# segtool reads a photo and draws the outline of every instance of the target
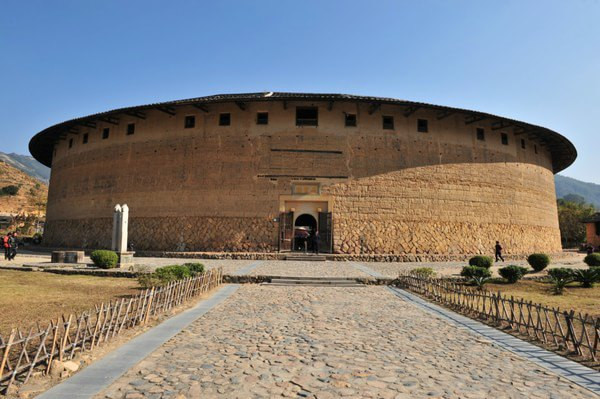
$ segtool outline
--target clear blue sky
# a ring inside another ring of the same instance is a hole
[[[266,91],[329,92],[393,97],[484,111],[545,126],[563,134],[573,141],[580,153],[577,162],[562,174],[600,184],[598,169],[600,98],[600,2],[592,0],[420,1],[288,1],[284,0],[262,1],[108,1],[17,1],[5,0],[0,5],[0,151],[26,153],[29,138],[37,132],[59,121],[119,107],[220,93]]]

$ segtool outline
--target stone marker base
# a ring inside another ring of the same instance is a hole
[[[122,253],[117,252],[118,258],[119,256],[118,267],[120,268],[133,266],[134,264],[134,256],[135,252],[120,252]]]
[[[69,264],[76,263],[84,263],[84,251],[53,251],[51,255],[51,263],[65,263]]]

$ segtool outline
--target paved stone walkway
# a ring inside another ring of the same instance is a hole
[[[268,275],[306,277],[369,277],[369,274],[363,272],[358,268],[354,267],[352,263],[366,266],[382,276],[392,278],[397,277],[399,273],[405,273],[415,268],[422,267],[431,267],[439,275],[447,275],[458,274],[466,262],[355,262],[335,261],[319,262],[285,261],[266,260],[261,262],[259,266],[254,268],[247,268],[258,261],[251,260],[162,258],[136,257],[135,261],[138,267],[153,269],[161,266],[194,262],[201,262],[208,268],[223,267],[224,274],[239,274],[242,270],[244,274],[257,275]],[[50,262],[50,255],[34,255],[28,254],[21,254],[11,263],[0,258],[0,266],[8,265],[19,266],[28,263]],[[550,268],[557,267],[588,268],[583,262],[584,254],[578,254],[568,258],[553,260]],[[496,264],[492,267],[493,271],[510,264],[516,264],[530,268],[526,261],[510,261]],[[87,258],[87,262],[92,262]]]
[[[97,398],[188,398],[211,397],[242,398],[285,397],[333,398],[342,397],[365,398],[415,398],[426,397],[463,398],[591,398],[594,394],[541,367],[449,323],[394,295],[387,288],[370,286],[358,288],[276,287],[244,285],[224,302],[191,325],[133,368]]]
[[[365,278],[370,276],[354,267],[351,262],[343,262],[331,261],[321,262],[299,261],[263,261],[260,266],[250,272],[251,275],[264,275],[294,277],[361,277]]]

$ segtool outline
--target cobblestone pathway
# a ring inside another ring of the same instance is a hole
[[[594,398],[592,393],[521,358],[427,313],[395,296],[384,287],[345,288],[283,287],[244,285],[225,302],[208,313],[128,372],[97,398],[262,398],[266,397],[353,398],[418,398],[425,397],[464,398]]]
[[[365,278],[370,276],[352,266],[351,262],[335,262],[331,261],[325,262],[293,261],[265,261],[258,267],[248,274],[255,275],[260,275],[304,277],[361,277]]]

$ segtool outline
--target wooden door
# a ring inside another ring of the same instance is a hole
[[[320,240],[320,251],[325,252],[332,253],[333,235],[332,216],[332,212],[319,212],[319,218],[318,225]]]
[[[293,216],[293,212],[281,212],[279,219],[279,251],[291,251],[292,249],[293,238],[294,230],[293,222],[294,220]]]

